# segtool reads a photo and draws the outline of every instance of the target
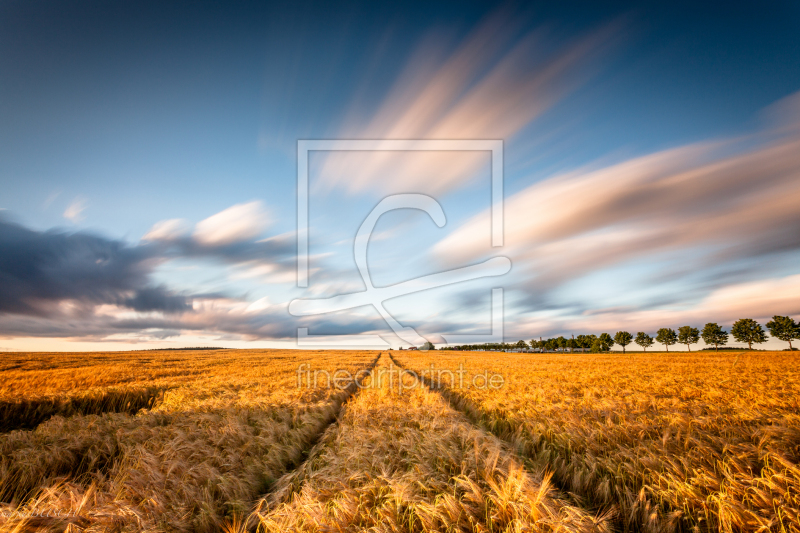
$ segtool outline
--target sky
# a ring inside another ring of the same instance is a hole
[[[740,317],[766,322],[773,314],[800,317],[800,11],[796,2],[747,2],[700,6],[696,3],[528,2],[320,3],[29,1],[0,1],[0,350],[58,351],[113,350],[185,346],[298,347],[298,327],[324,346],[381,344],[408,346],[389,326],[384,315],[440,346],[447,335],[488,335],[493,327],[492,289],[503,288],[502,321],[505,341],[628,330],[637,332],[716,322],[727,328]],[[370,304],[307,317],[290,313],[292,300],[325,298],[411,282],[424,276],[478,264],[501,256],[510,260],[510,272],[387,298],[382,311]],[[494,154],[484,150],[315,150],[300,164],[298,141],[323,140],[486,140],[502,142],[502,196],[492,199]],[[368,280],[361,275],[355,239],[360,226],[382,200],[401,194],[427,195],[442,212],[442,224],[420,209],[394,209],[379,218],[367,246]],[[307,166],[308,287],[298,277],[298,168]],[[503,246],[492,246],[492,201],[503,203]],[[761,347],[779,349],[787,345],[774,339]]]

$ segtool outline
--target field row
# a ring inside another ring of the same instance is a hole
[[[305,531],[309,532],[394,531],[422,532],[461,531],[503,532],[542,531],[585,532],[609,530],[607,518],[593,516],[561,499],[543,471],[527,471],[511,449],[496,437],[475,427],[464,415],[450,407],[440,395],[406,381],[403,388],[396,383],[402,377],[385,373],[392,362],[385,354],[364,389],[347,406],[338,424],[331,426],[306,462],[297,470],[281,478],[268,498],[262,501],[250,524],[265,532]]]
[[[614,509],[624,530],[663,531],[800,531],[800,370],[794,356],[784,353],[713,356],[706,354],[643,357],[504,354],[502,358],[461,353],[395,354],[398,364],[431,376],[431,366],[460,371],[459,382],[444,373],[443,393],[478,424],[512,444],[518,452],[536,466],[551,471],[556,485],[578,496],[589,509]],[[472,385],[471,376],[485,373],[487,368],[505,378],[502,391]]]
[[[128,531],[219,531],[231,517],[250,513],[253,502],[268,491],[273,481],[299,464],[354,390],[354,383],[343,383],[341,388],[297,387],[297,367],[312,356],[315,367],[325,370],[347,369],[353,376],[375,364],[376,352],[357,352],[313,354],[295,352],[245,353],[225,357],[215,353],[192,354],[181,359],[191,372],[178,373],[158,405],[134,415],[110,412],[97,415],[55,416],[32,431],[14,431],[0,435],[0,501],[4,502],[1,516],[75,515],[79,518],[66,520],[102,532],[113,526]],[[211,373],[193,374],[192,364],[215,368]],[[0,529],[11,532],[20,522],[10,519]],[[49,527],[63,530],[64,521],[48,519]],[[188,374],[196,375],[193,380],[185,379]]]
[[[361,352],[229,351],[126,354],[124,358],[100,355],[65,361],[80,384],[94,379],[93,391],[135,390],[149,383],[161,392],[155,401],[134,413],[110,408],[96,414],[56,413],[33,429],[0,433],[0,523],[0,531],[98,531],[206,532],[351,531],[436,532],[609,531],[800,533],[800,371],[791,353],[754,354],[586,355],[431,352]],[[47,376],[61,374],[57,359],[7,368],[22,403],[56,397],[64,405],[86,393],[67,387],[59,398]],[[126,369],[148,367],[146,379]],[[35,517],[60,513],[68,518]]]

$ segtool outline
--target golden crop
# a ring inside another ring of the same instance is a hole
[[[399,364],[422,371],[432,363],[439,368],[465,368],[463,383],[447,382],[443,391],[452,404],[470,415],[472,420],[510,443],[533,464],[552,472],[555,485],[578,496],[589,508],[609,509],[617,515],[619,529],[650,531],[800,532],[800,367],[796,356],[787,353],[695,354],[600,354],[582,355],[432,352],[425,353],[394,352]],[[488,368],[503,375],[506,384],[499,390],[472,386],[470,378]]]
[[[598,519],[560,499],[550,485],[547,474],[541,471],[526,471],[517,456],[499,439],[473,426],[465,416],[449,406],[439,394],[409,382],[401,394],[385,371],[392,361],[384,354],[365,389],[349,404],[338,424],[331,427],[301,468],[281,478],[270,497],[262,501],[255,516],[260,531],[280,533],[287,531],[407,531],[412,532],[471,531],[493,532],[552,531],[576,532],[609,531],[604,517]]]
[[[323,387],[296,387],[296,368],[303,362],[313,361],[315,368],[356,370],[369,366],[377,353],[353,352],[242,351],[224,353],[212,352],[127,353],[125,357],[100,355],[88,357],[86,366],[71,360],[72,375],[59,368],[57,355],[41,357],[50,364],[36,364],[28,376],[24,367],[9,370],[14,389],[24,391],[21,400],[39,401],[37,383],[50,396],[62,385],[65,396],[80,395],[73,383],[88,383],[115,387],[147,381],[162,389],[163,399],[155,407],[132,414],[111,412],[52,417],[32,431],[12,431],[0,435],[0,491],[2,531],[64,530],[67,525],[95,531],[218,531],[230,516],[249,512],[251,506],[286,470],[294,467],[337,414],[339,407],[352,391]],[[111,364],[97,363],[107,358]]]
[[[105,354],[12,354],[0,365],[0,398],[4,428],[0,434],[0,532],[44,531],[251,532],[560,532],[800,532],[800,372],[794,356],[786,353],[557,355],[489,353],[234,350]],[[424,371],[423,381],[400,369]],[[427,388],[439,379],[444,376],[442,388]]]

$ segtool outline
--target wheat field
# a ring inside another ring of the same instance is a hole
[[[673,354],[524,354],[477,352],[235,350],[71,354],[8,354],[0,364],[0,531],[237,532],[614,532],[800,532],[800,374],[795,356],[785,352]]]
[[[464,368],[458,382],[447,376],[433,383],[455,407],[468,414],[472,422],[512,444],[516,452],[537,467],[551,471],[555,485],[579,499],[586,507],[614,512],[618,529],[653,532],[694,531],[755,532],[759,531],[800,532],[800,368],[797,357],[786,352],[616,354],[487,354],[475,357],[465,352],[433,352],[412,355],[396,351],[396,364],[419,371],[421,379],[431,380],[422,374],[432,363],[439,368]],[[487,367],[505,377],[502,389],[481,388],[482,378],[472,384],[472,376],[485,374]]]

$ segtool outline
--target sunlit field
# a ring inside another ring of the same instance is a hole
[[[800,371],[796,356],[786,352],[698,353],[515,354],[486,352],[203,350],[75,354],[6,354],[0,366],[0,405],[4,421],[0,437],[0,531],[206,531],[581,532],[800,531]]]
[[[612,512],[618,530],[672,531],[800,531],[800,365],[797,356],[786,352],[611,354],[578,355],[415,352],[393,352],[398,363],[410,369],[464,368],[463,382],[448,383],[449,375],[440,380],[444,396],[476,424],[507,442],[534,468],[552,472],[554,486],[572,495],[585,508]],[[473,385],[471,377],[488,369],[505,376],[505,386],[499,390]]]
[[[275,480],[302,462],[304,456],[335,417],[354,387],[297,387],[296,368],[310,359],[321,370],[347,369],[353,373],[370,367],[378,352],[218,351],[168,351],[115,354],[7,354],[3,364],[1,394],[4,417],[25,428],[5,432],[0,435],[0,497],[4,531],[31,530],[41,527],[62,532],[67,525],[95,531],[218,531],[233,517],[248,515],[254,502],[269,491]],[[140,406],[120,403],[119,397],[139,398],[143,390],[150,400]],[[26,423],[26,415],[42,423]]]

